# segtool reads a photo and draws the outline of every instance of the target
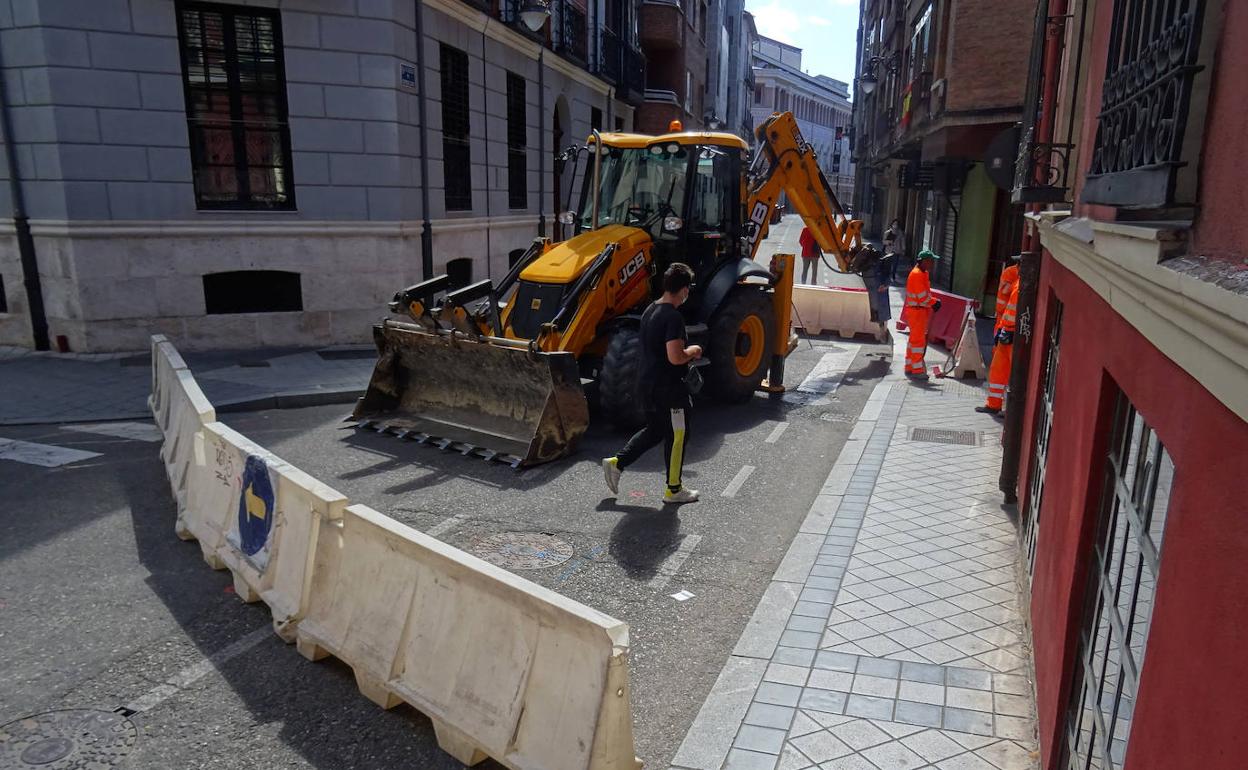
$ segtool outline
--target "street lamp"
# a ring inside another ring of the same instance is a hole
[[[520,10],[519,14],[522,21],[531,31],[536,32],[542,28],[551,14],[548,0],[525,0]]]
[[[887,73],[896,74],[900,69],[901,58],[899,51],[895,51],[887,57],[877,56],[872,56],[863,65],[863,73],[857,82],[864,95],[872,94],[879,82],[877,70],[882,63]]]
[[[859,79],[859,85],[861,90],[864,95],[869,95],[875,91],[878,79],[873,72],[868,71]]]

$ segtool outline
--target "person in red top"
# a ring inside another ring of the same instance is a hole
[[[801,248],[802,270],[801,284],[817,284],[818,261],[822,256],[822,251],[808,227],[804,227],[799,238],[799,243]]]

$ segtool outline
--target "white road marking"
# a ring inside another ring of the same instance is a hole
[[[10,439],[0,438],[0,460],[8,460],[51,468],[73,463],[90,458],[100,456],[100,453],[57,446]]]
[[[467,518],[467,514],[457,514],[449,518],[445,519],[427,530],[426,534],[435,537],[439,537],[448,532],[454,529]]]
[[[835,350],[825,353],[809,374],[796,389],[785,394],[783,400],[789,403],[816,405],[825,405],[831,403],[830,397],[838,388],[844,375],[857,355],[860,346],[837,343]]]
[[[661,590],[668,584],[701,540],[701,535],[689,534],[683,538],[677,550],[660,563],[658,570],[648,584],[650,588]]]
[[[789,424],[788,422],[781,422],[776,426],[765,440],[765,443],[775,444],[786,430]]]
[[[721,495],[730,498],[735,496],[750,475],[756,468],[750,465],[746,465],[741,468],[730,482]]]
[[[154,424],[135,422],[109,422],[104,423],[73,425],[62,426],[67,430],[79,432],[96,434],[131,440],[150,442],[161,442],[163,437],[159,429]]]
[[[178,693],[225,663],[249,650],[266,638],[274,635],[272,628],[267,625],[253,631],[197,663],[183,669],[159,685],[124,707],[133,712],[141,712],[149,710],[168,698]]]

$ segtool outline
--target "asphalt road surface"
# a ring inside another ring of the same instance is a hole
[[[875,381],[887,371],[887,347],[816,340],[803,343],[789,358],[785,382],[793,389],[806,380],[813,391],[731,407],[701,406],[695,411],[684,480],[703,494],[701,502],[674,510],[662,507],[662,457],[658,449],[624,474],[619,500],[608,499],[598,463],[627,439],[597,420],[571,458],[524,472],[349,427],[343,405],[222,416],[230,425],[351,498],[631,624],[631,666],[637,751],[650,769],[667,767],[831,467]],[[202,562],[197,545],[173,536],[174,506],[155,443],[49,426],[0,429],[0,438],[97,453],[55,468],[0,460],[0,703],[0,724],[59,709],[94,709],[112,734],[120,767],[459,768],[437,748],[427,719],[406,706],[385,713],[358,693],[348,668],[332,660],[311,664],[270,632],[264,605],[243,605],[233,594],[229,572],[214,572]],[[839,362],[845,373],[833,392],[816,375]],[[4,729],[0,729],[0,767],[6,766]]]

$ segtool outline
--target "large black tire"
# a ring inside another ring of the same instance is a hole
[[[717,400],[736,404],[749,399],[766,376],[772,355],[776,324],[770,295],[761,289],[742,286],[736,289],[725,299],[711,320],[706,354],[711,362],[704,371],[706,393]]]
[[[645,423],[646,417],[638,390],[642,354],[641,339],[638,330],[631,328],[618,328],[612,333],[599,374],[598,385],[600,408],[606,418],[616,426],[623,429],[634,429]]]

